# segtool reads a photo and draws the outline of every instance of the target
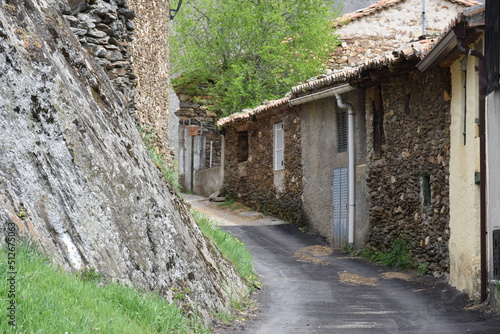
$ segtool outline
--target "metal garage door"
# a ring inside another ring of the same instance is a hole
[[[347,216],[348,186],[348,168],[340,168],[338,169],[334,169],[333,174],[333,243],[333,247],[340,248],[347,242]]]

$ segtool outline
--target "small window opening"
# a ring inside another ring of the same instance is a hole
[[[426,172],[422,172],[422,186],[423,206],[427,206],[431,205],[431,177],[430,173]]]
[[[237,155],[238,163],[244,162],[248,160],[248,153],[249,149],[248,138],[248,132],[246,131],[239,131],[238,134],[238,138]]]
[[[382,146],[385,140],[384,127],[384,112],[382,100],[382,91],[381,87],[378,87],[378,94],[372,102],[373,116],[373,120],[372,124],[373,128],[373,150],[375,159],[380,159],[382,155]]]

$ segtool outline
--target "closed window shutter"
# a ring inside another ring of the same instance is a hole
[[[274,170],[282,170],[284,167],[284,137],[283,124],[284,123],[280,122],[274,125]]]
[[[337,112],[338,138],[338,152],[345,152],[347,151],[348,143],[347,116],[347,112],[344,110],[340,110]]]

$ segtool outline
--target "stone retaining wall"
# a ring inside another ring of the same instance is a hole
[[[168,109],[169,79],[168,74],[169,54],[168,31],[169,3],[165,0],[156,1],[96,0],[89,1],[73,0],[63,11],[64,16],[82,45],[105,69],[109,77],[126,102],[126,108],[133,117],[150,131],[155,131],[155,145],[167,160],[172,163],[173,152],[169,145],[168,130]]]

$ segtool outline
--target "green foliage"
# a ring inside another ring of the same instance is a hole
[[[362,250],[356,248],[355,245],[351,244],[345,243],[342,248],[342,249],[344,253],[348,253],[352,256],[360,256],[362,252]]]
[[[179,308],[154,293],[144,293],[116,283],[103,285],[95,280],[100,275],[89,269],[85,275],[69,273],[55,266],[48,257],[40,253],[33,244],[19,243],[16,248],[16,317],[17,327],[13,328],[8,323],[6,315],[0,322],[0,333],[108,333],[210,333],[198,319],[188,319]],[[7,249],[0,248],[0,275],[4,284],[0,284],[1,310],[7,310],[7,293],[9,288],[7,283]]]
[[[392,267],[407,269],[413,268],[414,264],[411,253],[408,247],[406,242],[399,239],[393,241],[389,250],[384,252],[378,251],[374,251],[368,248],[366,248],[361,252],[361,256],[366,259],[370,261],[375,262]]]
[[[192,215],[203,233],[206,237],[213,241],[224,257],[234,265],[239,274],[246,282],[250,288],[259,287],[258,277],[254,269],[252,256],[242,241],[237,238],[235,238],[228,232],[222,230],[212,221],[205,215],[195,210],[191,210]]]
[[[215,109],[226,115],[259,105],[265,100],[281,97],[299,82],[324,72],[326,62],[337,43],[331,23],[337,12],[331,10],[334,6],[334,0],[253,0],[249,1],[233,0],[193,0],[184,4],[174,22],[171,42],[173,73],[179,73],[183,76],[173,81],[177,90],[182,87],[195,95],[210,95]]]
[[[429,271],[429,267],[430,263],[426,261],[425,262],[421,262],[418,266],[417,271],[418,275],[421,276],[427,274]]]
[[[96,282],[100,282],[104,279],[104,275],[101,273],[97,272],[95,268],[86,268],[80,272],[80,277],[83,281]]]
[[[179,193],[181,189],[177,173],[173,167],[168,165],[165,161],[164,157],[160,154],[155,146],[156,135],[154,131],[150,130],[138,125],[137,128],[141,135],[143,141],[155,166],[160,170],[163,176],[169,185],[173,188],[174,192]]]

